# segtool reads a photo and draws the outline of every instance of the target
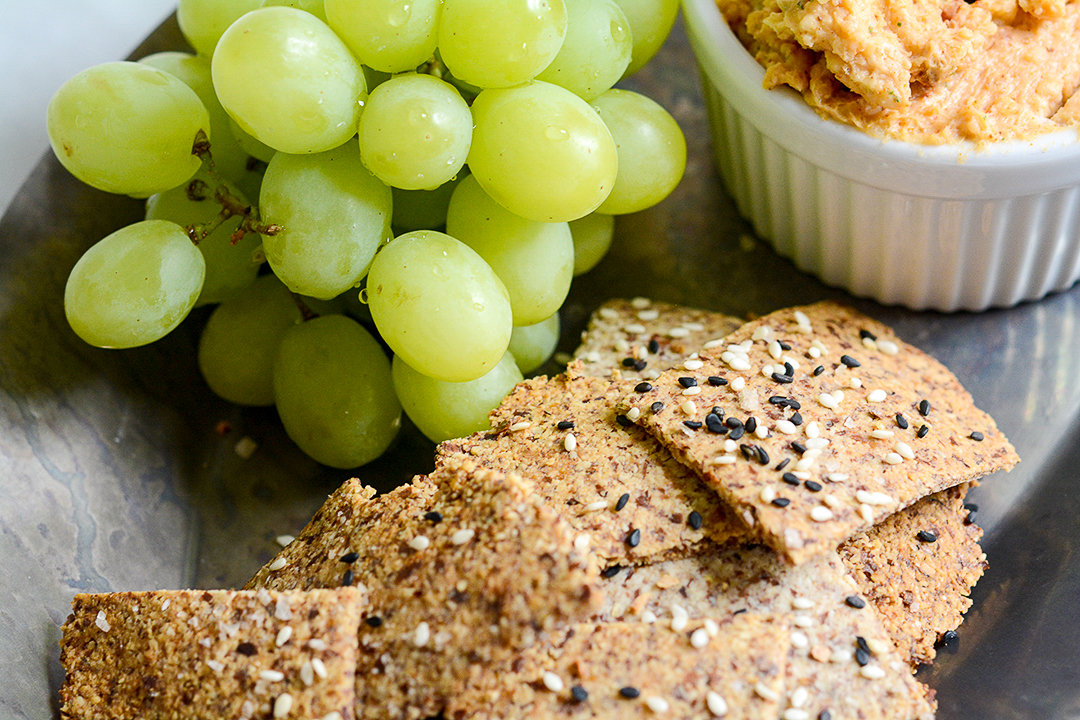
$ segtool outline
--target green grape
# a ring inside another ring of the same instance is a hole
[[[508,294],[502,283],[483,259],[465,244],[445,234],[433,231],[418,231],[402,235],[393,240],[376,255],[367,279],[366,294],[373,320],[381,335],[394,352],[417,371],[440,380],[455,382],[475,380],[488,372],[499,362],[506,350],[512,327],[512,315]]]
[[[513,355],[518,366],[522,373],[527,374],[539,369],[553,354],[557,346],[561,329],[559,316],[556,312],[550,317],[538,323],[531,325],[514,327],[509,345],[509,350]]]
[[[168,334],[188,315],[200,292],[205,272],[205,264],[202,256],[179,225],[163,220],[147,220],[130,225],[111,234],[89,248],[72,269],[65,288],[64,305],[68,322],[77,335],[91,345],[109,348],[128,348],[148,344]]]
[[[563,0],[504,0],[498,3],[487,0],[444,0],[439,27],[439,49],[442,60],[454,75],[465,82],[483,88],[503,88],[518,85],[532,79],[552,62],[562,45],[567,29],[567,11]]]
[[[680,4],[679,0],[616,0],[627,17],[633,40],[632,58],[623,76],[627,77],[637,72],[659,51],[670,33],[676,19]]]
[[[509,292],[514,325],[529,325],[542,321],[557,311],[565,299],[572,281],[574,262],[573,240],[567,222],[548,223],[525,219],[508,211],[490,198],[471,174],[460,182],[450,201],[447,219],[447,233],[472,248],[489,264]]]
[[[393,78],[382,84],[371,93],[359,123],[359,146],[364,165],[387,185],[408,190],[434,189],[447,182],[460,171],[468,154],[472,133],[472,116],[468,106],[453,86],[430,75],[418,74],[405,74]]]
[[[198,349],[198,365],[203,377],[212,391],[227,401],[246,406],[268,406],[274,404],[273,359],[285,331],[304,320],[291,292],[272,273],[258,277],[252,285],[219,305],[210,316],[201,333]]]
[[[226,29],[244,14],[261,6],[263,0],[179,0],[177,8],[177,20],[184,37],[199,54],[207,58],[212,57],[218,40]]]
[[[324,0],[263,0],[260,7],[285,6],[302,10],[310,13],[325,23],[327,20],[324,4]]]
[[[362,70],[348,49],[327,25],[309,13],[289,7],[266,7],[248,13],[231,25],[220,38],[212,63],[212,77],[221,104],[243,130],[274,149],[289,153],[313,153],[328,150],[343,144],[355,134],[366,87]]]
[[[392,372],[394,388],[406,414],[426,437],[436,443],[465,436],[490,428],[488,416],[523,377],[514,360],[514,356],[507,352],[494,368],[480,378],[466,382],[446,382],[423,375],[395,356],[392,363]]]
[[[574,277],[586,273],[597,265],[607,253],[613,241],[614,229],[614,216],[595,212],[569,223],[574,245]]]
[[[246,132],[230,117],[229,120],[229,129],[232,136],[244,151],[249,155],[265,163],[269,163],[277,151]]]
[[[255,234],[246,234],[234,245],[230,236],[240,225],[242,218],[232,217],[217,227],[197,244],[205,260],[206,270],[204,282],[196,306],[220,302],[253,282],[261,263],[255,257],[261,246],[261,238]],[[202,168],[191,181],[179,187],[155,195],[148,199],[146,209],[146,220],[168,220],[183,226],[195,226],[209,223],[217,219],[223,206],[214,198],[218,183]],[[247,201],[237,187],[228,184],[224,188],[246,206]]]
[[[440,0],[325,0],[327,20],[330,26],[342,39],[364,65],[386,73],[396,73],[415,69],[432,56],[438,39],[437,30]]]
[[[389,229],[392,206],[391,190],[363,167],[357,145],[350,143],[329,151],[312,155],[276,154],[265,171],[260,198],[260,209],[263,222],[282,228],[276,234],[263,236],[263,246],[268,262],[275,273],[292,291],[322,299],[329,299],[359,284]]]
[[[202,162],[193,152],[196,141],[211,137],[209,114],[196,93],[179,79],[158,69],[132,62],[109,62],[86,69],[65,82],[52,98],[47,109],[47,131],[52,148],[62,165],[82,182],[104,191],[145,197],[180,185],[192,177]]]
[[[246,170],[249,155],[239,144],[230,130],[231,121],[218,100],[212,83],[210,62],[207,58],[180,52],[161,52],[141,58],[138,62],[172,74],[194,90],[208,112],[212,138],[210,149],[215,168],[230,180],[237,181]]]
[[[593,106],[609,129],[618,148],[619,172],[610,194],[598,208],[599,212],[607,214],[625,214],[639,211],[657,204],[671,193],[682,178],[686,164],[686,141],[677,123],[662,106],[645,96],[631,91],[614,89],[594,99]]]
[[[273,381],[276,407],[287,434],[308,455],[322,464],[342,469],[360,466],[380,457],[398,433],[401,423],[401,406],[394,393],[389,360],[375,338],[357,322],[342,315],[327,315],[292,326],[285,331],[274,358]]]
[[[393,201],[393,213],[392,226],[398,232],[402,233],[417,230],[436,230],[445,226],[449,203],[455,189],[467,170],[466,167],[459,175],[433,190],[403,190],[392,187]]]
[[[614,184],[618,170],[618,153],[610,132],[596,113],[586,102],[566,89],[542,81],[534,81],[520,87],[483,91],[472,104],[474,120],[473,142],[468,161],[472,173],[484,188],[498,203],[512,212],[530,219],[551,222],[570,221],[592,212],[604,201]]]
[[[612,87],[622,76],[631,59],[632,39],[626,16],[614,0],[565,0],[568,14],[568,30],[561,49],[550,65],[536,76],[537,80],[547,81],[565,88],[586,100],[591,100]]]

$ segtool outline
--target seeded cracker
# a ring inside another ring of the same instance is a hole
[[[61,692],[61,718],[75,720],[136,720],[196,718],[302,718],[353,717],[357,634],[363,595],[353,588],[304,592],[197,590],[80,594],[72,602],[73,612],[64,626],[60,660],[67,674]]]
[[[619,427],[614,407],[621,391],[609,381],[575,374],[580,365],[576,360],[565,374],[551,379],[540,377],[520,383],[491,415],[492,431],[440,444],[437,462],[468,456],[485,467],[518,472],[553,509],[558,511],[577,534],[588,534],[588,549],[596,553],[602,564],[633,564],[686,554],[706,537],[719,543],[746,533],[743,524],[731,516],[714,492],[652,437],[638,427]]]
[[[990,417],[976,408],[969,394],[943,365],[900,340],[885,326],[844,306],[828,302],[780,311],[747,324],[726,338],[727,345],[702,353],[703,366],[695,371],[670,370],[654,381],[648,393],[628,389],[619,410],[624,413],[640,412],[636,421],[661,440],[675,456],[696,470],[752,526],[759,527],[765,540],[795,564],[835,548],[846,539],[926,495],[1013,466],[1019,458]],[[726,452],[723,446],[736,425],[744,428],[751,417],[758,430],[741,435],[738,452]],[[651,404],[662,401],[664,412],[651,412]]]
[[[533,648],[505,668],[484,678],[493,686],[479,684],[453,700],[445,715],[448,720],[503,720],[580,717],[615,720],[658,717],[705,718],[722,715],[728,720],[774,720],[780,717],[787,631],[783,624],[764,617],[741,615],[717,623],[707,645],[696,649],[687,638],[695,631],[707,632],[699,621],[678,632],[662,626],[637,623],[578,624],[570,627]]]
[[[935,644],[947,631],[956,629],[961,623],[963,614],[972,605],[968,595],[986,568],[986,558],[978,543],[982,530],[966,520],[969,510],[964,508],[965,484],[938,493],[889,518],[868,532],[858,534],[839,548],[840,556],[858,584],[862,594],[879,612],[900,653],[913,665],[931,662],[935,656]],[[936,541],[926,542],[918,538],[919,531],[933,533]]]
[[[678,364],[709,342],[731,333],[743,324],[742,320],[717,313],[674,305],[642,298],[630,300],[615,299],[605,303],[593,313],[573,357],[582,360],[582,374],[609,378],[616,367],[623,378],[640,379],[653,379],[663,370]]]
[[[859,591],[835,552],[824,553],[794,568],[765,546],[726,547],[713,553],[624,570],[607,581],[605,605],[595,619],[599,621],[641,622],[679,628],[689,644],[694,640],[691,629],[709,620],[720,623],[740,614],[773,618],[791,625],[784,643],[787,658],[781,706],[805,710],[808,718],[818,718],[825,710],[833,720],[924,720],[933,716],[933,708],[925,687],[912,677],[910,667],[897,653],[878,613],[869,604],[859,610],[847,601]]]
[[[359,632],[360,654],[356,684],[358,718],[422,718],[438,714],[471,674],[529,648],[545,632],[559,624],[582,619],[597,605],[595,568],[586,567],[586,557],[575,550],[570,529],[551,513],[517,476],[477,468],[472,462],[446,462],[428,478],[417,478],[415,490],[373,498],[351,482],[329,499],[319,522],[314,521],[281,555],[288,563],[276,572],[261,571],[252,582],[286,586],[313,578],[339,578],[347,560],[364,573],[355,575],[369,590],[369,608]],[[326,519],[350,514],[352,521],[336,529]],[[356,504],[349,513],[341,508],[344,503]]]

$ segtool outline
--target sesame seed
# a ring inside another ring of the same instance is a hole
[[[268,567],[268,571],[277,571],[283,569],[287,564],[287,560],[283,557],[277,557]]]
[[[572,452],[576,450],[577,445],[577,441],[575,435],[569,432],[565,437],[563,443],[564,447],[567,452]]]
[[[797,597],[792,600],[792,607],[796,609],[803,609],[803,610],[812,608],[814,606],[814,602],[808,598],[801,597]]]
[[[790,499],[781,497],[777,497],[771,501],[771,504],[777,507],[782,508],[787,507],[790,503]]]
[[[793,486],[797,486],[801,484],[801,482],[795,475],[790,472],[787,472],[782,475],[781,479],[786,483]]]
[[[861,363],[856,360],[849,355],[844,354],[840,358],[841,363],[849,368],[856,368],[861,367]]]
[[[727,385],[728,381],[722,377],[716,376],[709,376],[706,381],[712,386],[720,386]]]
[[[426,549],[430,546],[430,541],[425,535],[417,535],[409,541],[409,545],[413,550],[422,551]]]
[[[810,616],[804,615],[797,615],[792,618],[792,624],[799,628],[805,629],[813,626],[814,622]]]
[[[982,432],[974,431],[969,436],[969,438],[975,441],[980,442],[984,440],[984,436]]]
[[[789,465],[791,461],[791,458],[785,458],[773,468],[777,471],[781,471]]]
[[[898,354],[899,348],[897,344],[888,340],[877,340],[877,346],[880,351],[887,355],[894,356]]]
[[[810,510],[810,518],[816,522],[826,522],[834,518],[833,512],[827,507],[823,505],[817,505]]]
[[[691,332],[690,328],[682,327],[671,328],[667,333],[667,335],[672,338],[684,338],[688,336]]]
[[[890,452],[885,455],[883,459],[886,464],[894,465],[902,463],[904,459],[901,455],[895,452]]]
[[[692,377],[684,376],[678,378],[678,383],[684,388],[688,388],[697,386],[697,380]]]
[[[622,565],[612,565],[602,571],[601,576],[605,579],[610,579],[616,576],[622,569]]]
[[[855,659],[857,664],[861,667],[868,665],[870,659],[870,655],[868,651],[862,647],[857,647],[855,651]]]
[[[862,519],[868,523],[873,523],[875,519],[875,515],[873,509],[870,505],[864,503],[859,506],[859,512]]]
[[[828,480],[832,482],[844,482],[848,480],[849,476],[845,473],[832,473],[828,476]]]
[[[735,464],[737,460],[736,456],[732,455],[724,455],[713,458],[711,462],[718,465],[726,465]]]
[[[890,504],[894,502],[893,498],[888,494],[881,492],[871,492],[860,490],[856,492],[856,499],[858,502],[877,506]]]
[[[637,688],[630,686],[627,686],[620,688],[619,693],[623,698],[630,699],[635,699],[640,696],[640,692]]]
[[[270,682],[278,682],[283,681],[285,676],[282,672],[274,670],[262,670],[259,675],[260,679]]]
[[[420,622],[413,631],[411,641],[417,647],[422,647],[426,645],[430,638],[430,629],[427,622]]]
[[[876,429],[870,432],[870,437],[877,439],[886,439],[890,438],[894,436],[894,432],[890,430],[882,429]]]
[[[633,422],[624,414],[619,414],[616,416],[616,420],[619,425],[623,427],[628,427],[632,426]]]
[[[287,693],[284,693],[276,698],[273,707],[273,717],[279,720],[287,716],[293,707],[293,699],[291,695]]]
[[[691,634],[690,641],[692,646],[697,649],[702,649],[709,643],[709,636],[707,632],[704,628],[698,628]]]
[[[719,625],[715,620],[708,618],[704,620],[704,628],[709,637],[714,637],[718,635],[720,630]]]
[[[650,405],[650,410],[655,414],[660,413],[664,407],[664,402],[656,401]]]
[[[794,316],[800,330],[804,332],[809,332],[812,327],[808,316],[803,312],[799,310],[794,311]]]
[[[832,720],[832,716],[829,710],[825,709],[820,712],[817,720]]]
[[[632,548],[636,547],[640,544],[641,538],[641,533],[640,529],[634,529],[627,537],[626,542],[628,546]]]
[[[351,564],[355,562],[359,559],[359,552],[348,552],[340,557],[339,561],[346,564]]]
[[[614,507],[615,512],[619,512],[625,507],[628,502],[630,497],[628,493],[623,493],[618,499]]]
[[[881,402],[885,400],[887,396],[887,394],[884,390],[880,389],[876,389],[869,393],[866,399],[871,402]]]
[[[693,401],[687,400],[680,405],[680,409],[684,414],[689,415],[693,415],[697,412],[697,408]]]
[[[921,530],[915,535],[919,540],[925,543],[933,543],[938,540],[938,536],[934,532],[927,530]]]
[[[865,340],[877,341],[877,336],[871,332],[862,328],[859,332],[860,339]]]
[[[475,536],[475,532],[472,528],[467,528],[456,531],[451,537],[451,543],[454,545],[462,545],[469,542]]]
[[[292,636],[293,632],[293,628],[290,626],[285,626],[277,634],[275,640],[275,646],[280,647],[286,644]]]
[[[788,420],[779,420],[775,426],[776,430],[784,434],[795,434],[798,432],[797,427],[794,423]]]
[[[931,410],[931,405],[929,401],[925,399],[921,399],[918,405],[918,409],[919,413],[923,416],[928,416]]]
[[[657,619],[654,613],[646,609],[641,615],[641,619],[643,623],[650,624],[655,623]]]
[[[706,705],[709,711],[716,717],[723,717],[728,711],[728,704],[720,694],[710,690],[706,695]]]
[[[701,360],[695,359],[688,359],[683,363],[683,368],[690,371],[698,370],[702,368],[704,364]]]
[[[850,607],[856,609],[861,609],[865,608],[866,604],[865,600],[859,596],[855,595],[850,595],[845,598],[845,603]]]
[[[835,401],[836,400],[838,404],[843,401],[845,396],[842,390],[837,389],[832,392],[831,395]]]
[[[440,512],[432,511],[425,514],[424,518],[435,525],[439,523],[444,519]]]
[[[760,500],[764,503],[771,503],[776,497],[776,490],[770,486],[766,486],[760,491],[759,496]]]
[[[896,443],[894,446],[894,450],[903,458],[909,460],[915,460],[915,455],[912,448],[906,443],[901,441]]]
[[[660,349],[660,345],[659,341],[655,337],[649,341],[647,348],[650,354],[655,354],[659,353]]]
[[[761,341],[763,340],[768,341],[772,336],[772,329],[766,325],[758,326],[753,333],[751,339],[754,341]]]
[[[741,391],[745,386],[745,378],[741,377],[738,377],[731,381],[730,386],[733,390],[737,391]]]
[[[371,616],[365,619],[365,621],[370,627],[376,628],[381,626],[383,622],[382,618],[378,616]],[[312,646],[312,641],[309,641],[309,645],[314,649],[318,649],[313,645]]]
[[[671,608],[672,614],[671,629],[677,632],[683,631],[686,627],[689,621],[689,616],[686,610],[681,606],[677,604],[673,604]]]
[[[645,326],[638,323],[632,323],[623,327],[623,332],[630,334],[640,334],[644,333],[648,330]]]
[[[695,510],[690,513],[688,517],[688,524],[692,529],[697,530],[701,528],[703,523],[703,519],[700,513]]]
[[[895,419],[897,426],[903,429],[908,429],[909,425],[908,421],[902,413],[896,413]]]
[[[591,512],[599,510],[606,508],[608,506],[608,502],[605,500],[601,500],[599,501],[595,501],[585,506],[583,510]]]
[[[588,692],[580,685],[574,685],[570,691],[571,699],[575,702],[580,703],[586,701],[588,698]]]
[[[790,641],[792,646],[798,649],[801,649],[807,647],[809,643],[808,637],[803,633],[797,630],[790,633]]]
[[[805,446],[810,450],[821,450],[829,446],[830,442],[827,438],[814,437],[809,439],[805,442]]]
[[[560,692],[564,686],[562,679],[556,674],[550,671],[545,671],[542,676],[543,683],[547,689],[553,692]]]
[[[928,426],[924,424],[917,430],[916,434],[918,438],[923,438],[928,434],[929,430]]]
[[[644,701],[647,707],[653,712],[658,714],[666,712],[669,710],[669,703],[665,700],[657,696],[649,696]]]
[[[820,376],[821,374],[825,372],[825,370],[824,366],[818,365],[820,366],[815,367],[812,374],[816,377],[816,376]]]
[[[647,310],[642,310],[637,313],[638,320],[646,321],[651,321],[656,320],[659,316],[659,311],[654,309],[645,309]]]
[[[821,393],[818,397],[818,402],[823,406],[830,409],[836,409],[840,406],[835,398],[829,393]]]
[[[634,388],[636,392],[641,393],[645,393],[651,391],[653,388],[652,384],[644,381],[637,384]],[[560,423],[560,429],[568,429],[561,426],[564,424]],[[569,427],[573,427],[572,422]]]
[[[311,661],[312,668],[315,674],[321,678],[324,679],[328,678],[329,674],[322,660],[318,658],[312,658]]]
[[[777,702],[781,699],[776,691],[759,681],[754,688],[755,693],[764,700],[772,702]]]
[[[327,649],[327,645],[325,641],[319,638],[312,638],[307,643],[308,647],[314,650],[318,651],[322,651]],[[381,620],[375,625],[381,624]]]
[[[886,674],[884,670],[877,666],[867,665],[860,669],[860,674],[863,678],[874,680],[884,678]]]
[[[686,389],[682,391],[681,395],[686,396],[693,396],[701,394],[702,390],[700,386],[693,386]]]
[[[559,421],[556,426],[558,430],[567,430],[574,429],[575,425],[573,421]]]
[[[805,481],[804,485],[809,491],[814,492],[818,492],[822,490],[822,485],[815,481],[809,479]]]
[[[782,720],[809,720],[809,713],[801,708],[792,707],[785,710],[782,715]]]
[[[794,379],[792,375],[784,373],[774,372],[770,377],[776,382],[782,384],[792,384]]]
[[[516,432],[524,430],[531,426],[531,422],[527,421],[521,421],[510,425],[509,430],[512,432]]]

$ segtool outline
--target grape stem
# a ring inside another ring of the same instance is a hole
[[[210,143],[205,134],[201,131],[197,134],[192,152],[202,160],[209,175],[218,183],[213,192],[213,197],[221,206],[221,210],[217,217],[206,223],[188,225],[184,229],[192,243],[197,245],[230,218],[242,216],[242,221],[230,237],[231,244],[237,245],[247,233],[256,233],[264,235],[275,235],[283,229],[279,225],[262,223],[258,215],[257,207],[244,203],[229,191],[222,176],[217,171],[212,158]],[[208,196],[209,185],[201,179],[194,179],[188,184],[186,191],[188,198],[194,201],[205,200]]]

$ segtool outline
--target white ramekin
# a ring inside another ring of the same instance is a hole
[[[1080,144],[1076,131],[1061,131],[1029,141],[997,143],[979,151],[970,146],[928,146],[877,139],[842,123],[823,119],[792,89],[763,90],[764,70],[736,39],[712,0],[682,0],[687,32],[700,65],[717,167],[740,212],[777,251],[826,283],[886,304],[943,311],[974,310],[1009,306],[1070,287],[1080,278]]]

